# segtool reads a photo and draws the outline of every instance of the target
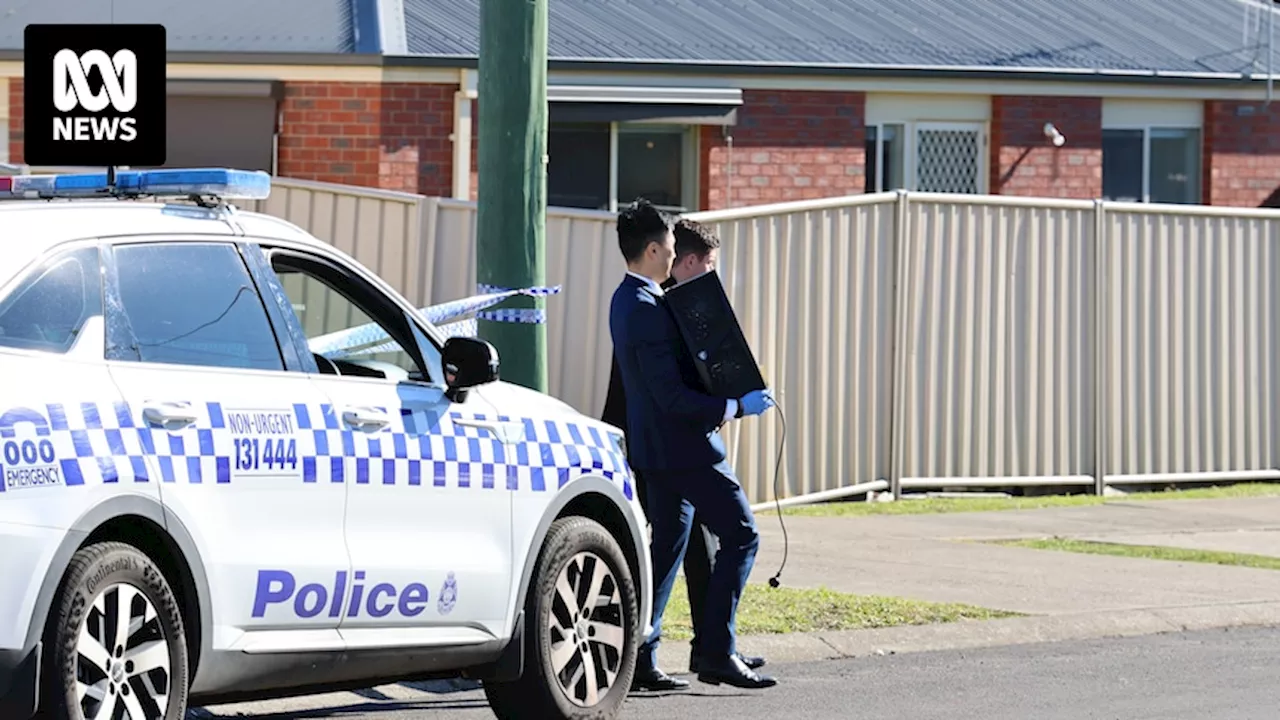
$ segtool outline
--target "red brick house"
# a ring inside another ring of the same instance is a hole
[[[550,0],[549,133],[548,189],[551,205],[609,209],[640,194],[671,207],[702,210],[904,187],[918,190],[1256,206],[1273,204],[1280,184],[1280,103],[1269,103],[1269,12],[1259,0],[1201,0],[1176,10],[1154,0],[1084,0],[1067,4],[1038,0],[987,0],[963,4],[938,0],[798,0],[784,6],[763,0]],[[169,30],[169,160],[170,165],[214,164],[261,168],[284,176],[475,199],[476,139],[483,112],[475,100],[479,0],[226,0],[213,13],[197,3],[163,0],[117,8],[92,0],[30,1],[0,17],[0,134],[0,162],[21,163],[23,134],[22,29],[29,22],[163,22]]]

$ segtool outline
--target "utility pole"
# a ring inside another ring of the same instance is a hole
[[[477,280],[479,284],[511,289],[545,285],[545,236],[547,113],[546,90],[548,0],[481,0],[478,100],[479,143],[478,156]],[[547,344],[545,323],[499,322],[479,318],[478,333],[498,349],[502,379],[543,392],[547,389]],[[543,309],[546,301],[540,297],[518,296],[504,302],[501,307]]]

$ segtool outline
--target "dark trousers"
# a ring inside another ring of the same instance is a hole
[[[641,646],[637,664],[639,668],[656,668],[656,652],[661,638],[662,618],[681,564],[686,558],[695,515],[720,540],[705,591],[696,593],[690,586],[691,608],[696,625],[697,651],[706,658],[728,657],[736,651],[736,610],[759,547],[759,534],[746,496],[726,460],[713,467],[688,471],[645,472],[646,511],[653,528],[653,536],[650,547],[655,587],[653,602],[653,632]],[[701,607],[695,607],[691,599],[696,595],[701,598]]]
[[[683,559],[683,567],[690,610],[693,637],[690,642],[691,652],[696,655],[699,650],[699,642],[703,621],[704,603],[712,567],[712,559],[717,542],[715,538],[702,522],[696,508],[691,519],[686,549]],[[653,509],[648,505],[647,483],[644,474],[637,472],[636,485],[638,498],[647,515],[652,519]],[[673,574],[670,584],[666,586],[665,596],[669,597],[675,578]],[[655,584],[661,585],[655,577]]]

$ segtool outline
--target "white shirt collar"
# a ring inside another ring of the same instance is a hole
[[[646,277],[627,269],[627,274],[644,282],[656,295],[664,295],[665,293],[660,284],[657,283],[651,278]]]

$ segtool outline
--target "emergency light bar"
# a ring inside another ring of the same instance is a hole
[[[114,184],[110,184],[107,173],[96,173],[53,175],[25,175],[0,178],[0,199],[54,199],[149,196],[233,198],[238,199],[266,199],[271,191],[271,177],[265,172],[228,169],[205,168],[201,169],[169,169],[116,172]]]

